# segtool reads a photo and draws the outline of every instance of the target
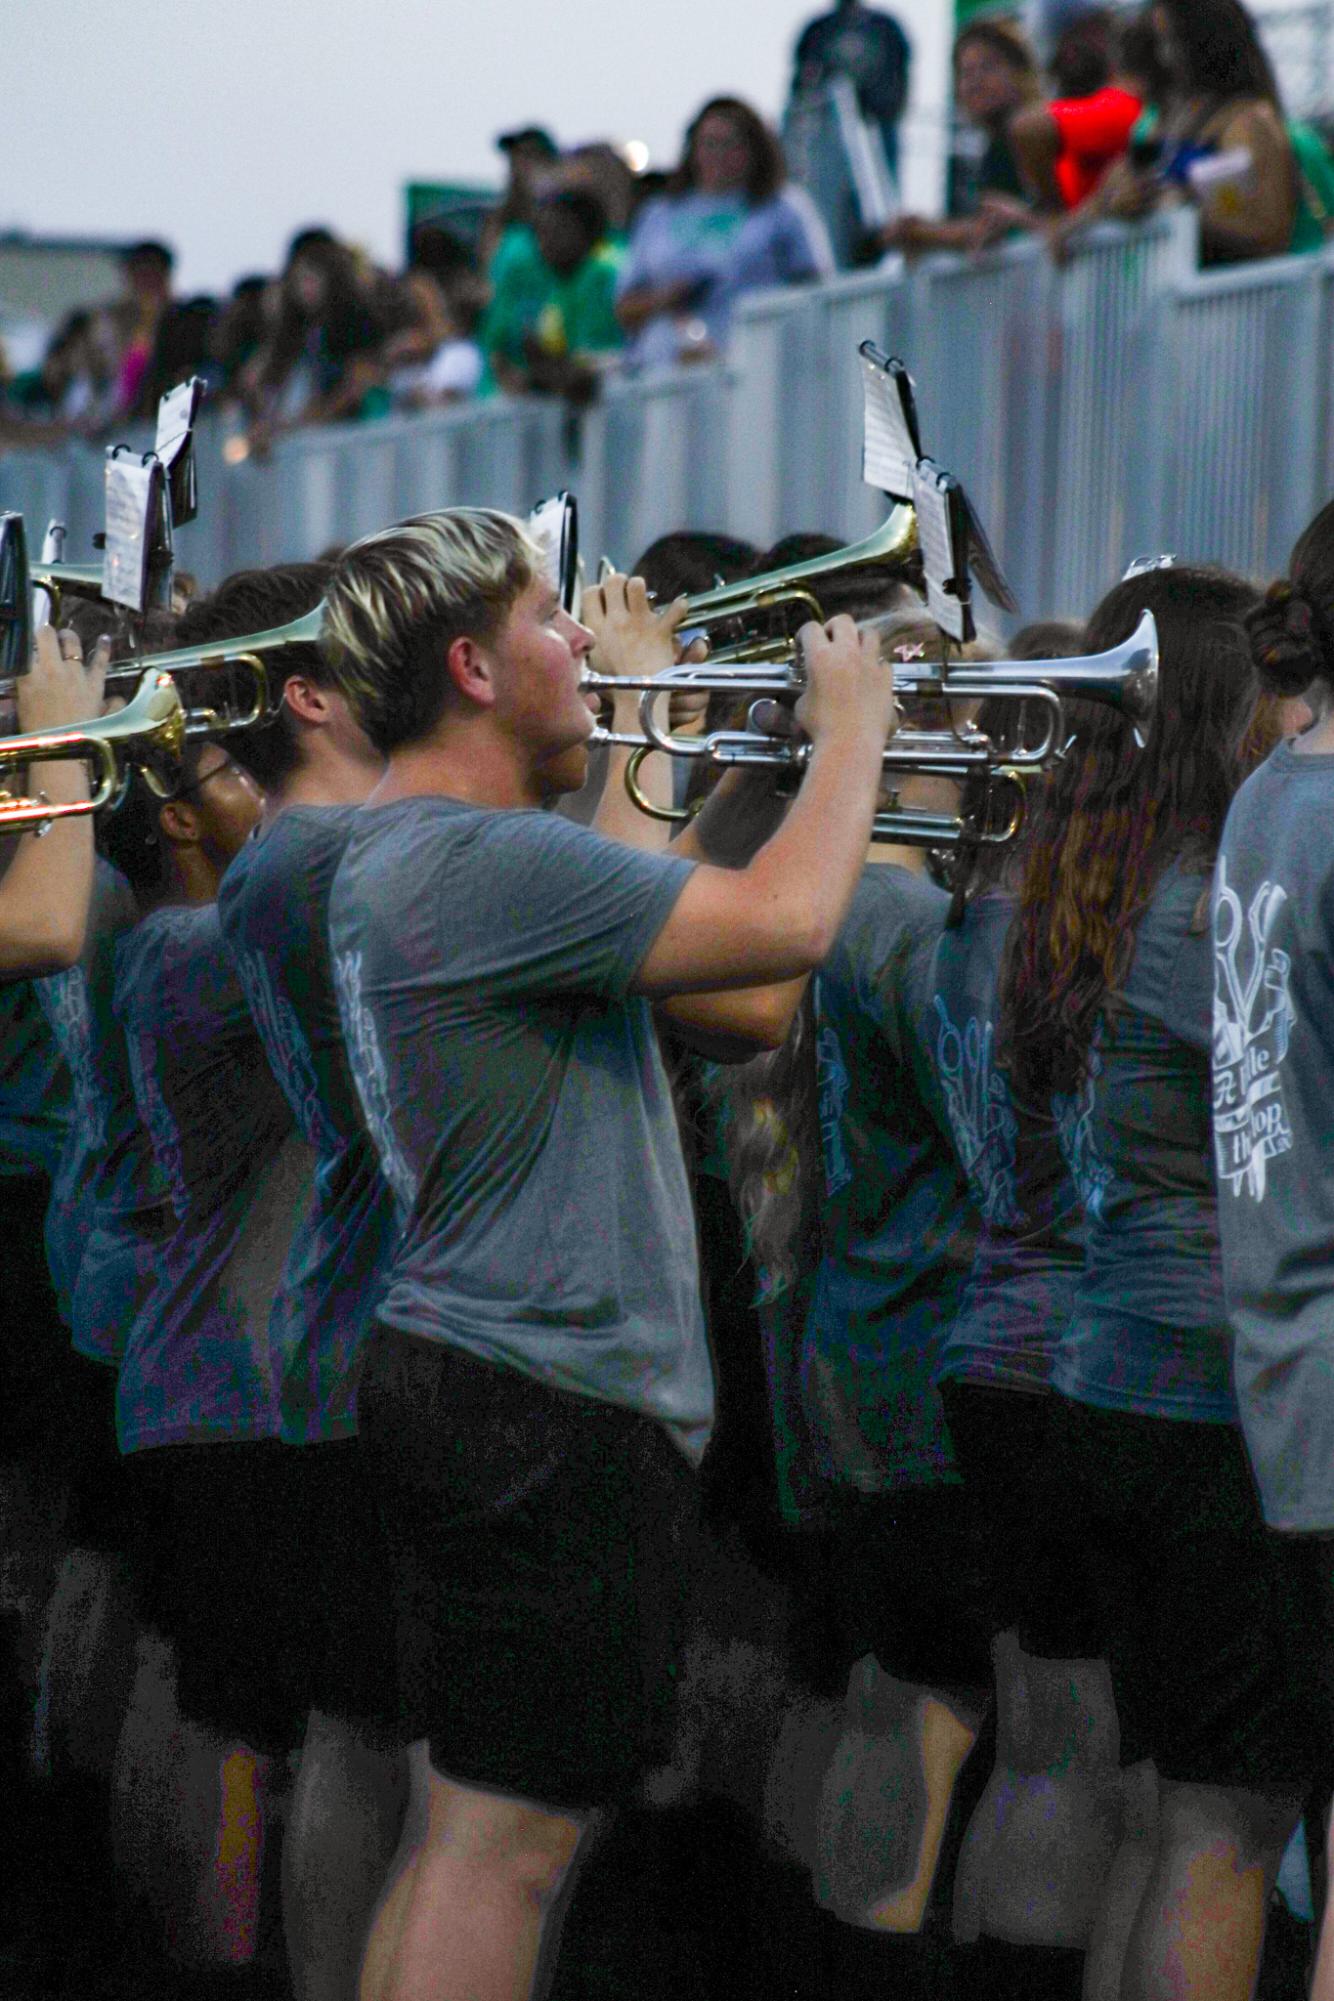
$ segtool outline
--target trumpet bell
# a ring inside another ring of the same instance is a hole
[[[13,792],[0,779],[0,835],[44,828],[57,820],[94,813],[115,803],[124,787],[122,760],[140,764],[151,787],[164,797],[170,788],[152,762],[153,757],[169,765],[179,758],[187,733],[187,717],[176,685],[168,673],[144,672],[134,697],[120,712],[59,730],[25,733],[0,739],[0,773],[45,762],[80,760],[87,762],[92,775],[89,798],[79,801],[51,802],[38,792],[27,794]]]

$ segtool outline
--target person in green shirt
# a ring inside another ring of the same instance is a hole
[[[496,386],[512,393],[534,392],[563,395],[575,403],[589,401],[607,356],[623,346],[624,335],[613,308],[616,279],[624,251],[608,239],[606,214],[596,197],[582,188],[561,188],[548,193],[538,203],[532,224],[531,245],[518,245],[494,274],[494,293],[485,318],[482,339],[490,374]]]

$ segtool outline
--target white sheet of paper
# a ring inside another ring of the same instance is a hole
[[[896,385],[883,368],[862,355],[865,428],[863,466],[865,483],[903,501],[911,499],[917,452],[905,418]]]
[[[188,441],[197,408],[198,392],[196,381],[192,378],[172,389],[159,400],[154,451],[168,471]]]
[[[947,476],[924,459],[913,474],[913,502],[917,517],[918,535],[926,582],[928,607],[932,620],[949,636],[962,643],[966,633],[966,610],[961,598],[945,588],[958,577],[959,565],[953,543]]]
[[[156,504],[153,476],[162,477],[159,468],[130,457],[107,459],[105,483],[106,513],[106,539],[103,561],[103,594],[107,599],[137,611],[143,611],[151,512]]]

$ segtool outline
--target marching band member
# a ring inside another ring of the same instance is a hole
[[[963,1839],[955,1898],[956,1937],[977,1942],[967,1957],[989,1994],[1081,1992],[1085,1952],[1116,1843],[1119,1814],[1115,1713],[1096,1618],[1082,1579],[1082,1555],[1051,1477],[1048,1431],[1051,1368],[1084,1259],[1084,1219],[1050,1112],[1015,1094],[999,1046],[999,974],[1022,857],[1022,830],[1017,842],[976,848],[933,959],[928,1039],[938,1083],[981,1220],[977,1252],[944,1345],[937,1379],[967,1498],[978,1521],[1001,1636],[996,1647],[996,1765]],[[1078,626],[1038,625],[1017,634],[1008,651],[1015,660],[1046,660],[1080,653],[1083,635]],[[982,703],[976,725],[1002,753],[1023,741],[1023,704],[995,698]],[[965,788],[964,813],[984,810],[986,778]]]
[[[302,1545],[307,1600],[302,1628],[285,1634],[286,1645],[309,1649],[309,1718],[284,1838],[283,1893],[290,1966],[297,2001],[351,2001],[373,1907],[400,1836],[407,1775],[398,1743],[392,1609],[379,1530],[356,1439],[355,1379],[398,1228],[393,1199],[360,1116],[341,1033],[327,933],[329,891],[360,804],[382,776],[383,762],[352,718],[315,645],[284,649],[280,717],[247,741],[248,758],[265,787],[264,820],[227,869],[217,901],[222,930],[272,1070],[317,1164],[309,1200],[296,1228],[271,1317],[281,1437],[290,1445],[298,1513],[271,1529]],[[283,625],[315,608],[328,578],[326,564],[237,573],[182,620],[182,644]]]
[[[800,716],[816,748],[786,823],[745,869],[692,865],[702,831],[678,855],[645,855],[536,808],[583,783],[592,718],[578,681],[592,637],[566,615],[517,523],[463,508],[419,518],[358,544],[338,562],[328,595],[332,661],[357,717],[389,765],[350,838],[331,898],[331,931],[353,1072],[384,1167],[407,1218],[363,1376],[358,1410],[391,1545],[406,1720],[429,1745],[428,1831],[394,1884],[373,1928],[362,1990],[366,1997],[522,1997],[533,1991],[544,1925],[592,1815],[625,1796],[657,1749],[693,1496],[691,1470],[713,1412],[688,1197],[670,1100],[645,998],[796,977],[822,958],[851,894],[865,847],[892,710],[892,678],[848,625],[803,633],[811,677]]]
[[[932,1068],[930,972],[950,900],[928,877],[924,847],[879,839],[865,852],[862,878],[835,947],[815,978],[792,1090],[772,1105],[761,1077],[749,1115],[733,1100],[732,1171],[760,1265],[791,1272],[790,1305],[767,1308],[789,1516],[800,1516],[809,1546],[799,1564],[796,1673],[803,1692],[783,1723],[771,1771],[767,1815],[774,1833],[809,1872],[823,1920],[806,1941],[813,1958],[802,1993],[878,1994],[890,1980],[907,1996],[942,1994],[951,1980],[950,1950],[927,1919],[953,1787],[990,1703],[990,1619],[977,1545],[932,1377],[974,1254],[976,1219]],[[955,780],[907,772],[894,777],[902,806],[948,813],[958,805]],[[940,656],[940,636],[928,620],[906,616],[886,634],[887,659]],[[794,1909],[790,1925],[774,1914],[779,1958],[798,1952],[804,1926]]]
[[[1039,795],[1002,979],[1003,1045],[1016,1094],[1053,1107],[1088,1224],[1086,1260],[1053,1370],[1055,1471],[1083,1544],[1111,1668],[1125,1763],[1149,1801],[1129,1818],[1092,1944],[1085,1993],[1137,2001],[1183,1996],[1242,2001],[1253,1991],[1272,1881],[1310,1782],[1314,1753],[1304,1691],[1294,1663],[1295,1609],[1291,1584],[1265,1536],[1237,1419],[1220,1265],[1208,1093],[1214,981],[1208,922],[1210,875],[1256,690],[1243,621],[1257,600],[1250,586],[1218,572],[1165,566],[1122,582],[1097,608],[1086,633],[1090,652],[1124,641],[1147,607],[1157,620],[1161,653],[1159,705],[1144,752],[1107,710],[1089,710],[1073,749]]]
[[[1274,586],[1248,622],[1262,688],[1285,700],[1305,696],[1315,715],[1314,727],[1281,743],[1236,795],[1224,830],[1214,891],[1213,1131],[1227,1307],[1236,1343],[1236,1380],[1240,1416],[1266,1519],[1304,1585],[1317,1644],[1309,1663],[1329,1729],[1334,1596],[1329,1537],[1334,1524],[1329,1447],[1334,1410],[1330,1389],[1332,1179],[1323,1166],[1329,1145],[1330,967],[1330,829],[1334,743],[1334,505],[1317,515],[1293,550],[1287,577]],[[1334,1946],[1326,1920],[1312,1993],[1322,2001],[1334,1994]]]
[[[193,1966],[199,1992],[207,1973],[246,1964],[255,1952],[264,1803],[273,1755],[289,1751],[303,1716],[278,1636],[286,1630],[297,1560],[269,1525],[288,1520],[288,1454],[278,1442],[268,1312],[310,1177],[309,1156],[265,1060],[222,938],[215,901],[219,880],[260,817],[262,793],[222,742],[187,743],[180,781],[168,799],[144,811],[137,863],[127,838],[121,856],[149,909],[117,946],[115,1002],[129,1048],[136,1095],[172,1205],[175,1226],[157,1256],[155,1284],[128,1333],[118,1383],[116,1421],[141,1531],[134,1567],[144,1634],[117,1758],[112,1810],[125,1889],[156,1914],[172,1956]]]

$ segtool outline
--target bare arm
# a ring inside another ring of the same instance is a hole
[[[94,865],[92,814],[54,822],[44,835],[0,836],[14,850],[0,885],[0,974],[44,974],[67,969],[76,962],[83,948]],[[106,654],[100,647],[89,669],[84,669],[77,635],[45,627],[37,635],[32,671],[18,682],[19,727],[24,733],[52,730],[91,719],[99,713]],[[88,767],[80,760],[33,763],[26,782],[33,792],[42,791],[54,805],[88,798]],[[6,775],[12,788],[15,774]]]
[[[1008,135],[1012,151],[1025,187],[1040,209],[1050,212],[1059,212],[1063,206],[1056,170],[1061,151],[1061,135],[1055,119],[1043,105],[1026,106],[1016,113],[1010,122]]]
[[[1239,148],[1251,155],[1252,173],[1248,187],[1226,184],[1213,190],[1200,203],[1201,243],[1207,255],[1237,260],[1283,254],[1290,245],[1296,209],[1296,176],[1291,147],[1277,112],[1268,103],[1258,102],[1240,107],[1217,131],[1216,142],[1220,153]]]
[[[810,676],[796,713],[814,746],[801,789],[781,828],[744,869],[728,870],[705,864],[694,871],[640,969],[635,990],[651,996],[753,987],[798,979],[816,968],[831,949],[863,867],[882,779],[882,751],[894,721],[893,681],[874,634],[859,635],[851,620],[841,617],[824,629],[807,625],[801,636]]]
[[[627,334],[633,335],[651,320],[663,314],[684,310],[693,295],[695,287],[693,281],[679,281],[658,286],[647,285],[632,287],[615,302],[616,317]]]

